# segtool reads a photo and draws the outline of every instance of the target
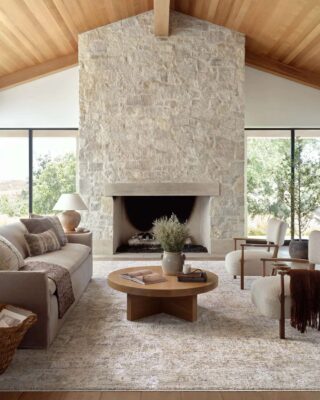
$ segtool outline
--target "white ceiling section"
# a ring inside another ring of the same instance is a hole
[[[59,128],[66,127],[78,127],[79,109],[78,83],[79,75],[78,66],[70,69],[0,92],[0,127],[55,127]],[[246,101],[246,127],[320,127],[320,91],[270,74],[246,67],[245,95]]]

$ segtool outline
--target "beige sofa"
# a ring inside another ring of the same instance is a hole
[[[72,235],[67,244],[57,251],[33,257],[28,257],[27,247],[24,235],[27,231],[25,227],[21,222],[16,223],[0,227],[0,234],[12,243],[20,252],[25,259],[49,262],[62,266],[68,269],[70,273],[75,298],[75,302],[62,319],[58,319],[58,306],[57,299],[55,295],[55,285],[53,281],[48,279],[45,272],[25,271],[0,271],[0,303],[16,305],[31,310],[36,313],[38,317],[38,321],[27,333],[21,345],[22,347],[31,348],[40,348],[47,347],[51,344],[70,313],[86,288],[92,276],[92,254],[91,247],[77,243],[77,235]]]

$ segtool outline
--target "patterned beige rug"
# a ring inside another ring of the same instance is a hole
[[[49,350],[19,350],[12,364],[4,375],[0,376],[0,390],[57,390],[61,389],[148,390],[176,390],[283,389],[320,389],[319,377],[320,373],[320,333],[312,331],[303,336],[287,325],[288,341],[278,340],[278,323],[258,315],[250,300],[250,290],[239,291],[239,281],[234,281],[225,274],[223,262],[196,262],[196,266],[209,269],[219,274],[220,284],[218,289],[198,297],[199,317],[197,322],[189,323],[164,314],[153,316],[137,322],[126,321],[126,296],[109,288],[105,279],[109,271],[129,265],[124,262],[95,262],[94,278],[56,340]],[[250,286],[250,281],[246,280],[246,286]]]

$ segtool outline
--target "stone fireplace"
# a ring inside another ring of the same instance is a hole
[[[221,255],[230,248],[231,237],[244,234],[244,35],[173,11],[170,20],[170,37],[161,39],[153,35],[153,11],[146,13],[83,33],[79,38],[80,92],[79,189],[89,207],[89,211],[83,214],[84,224],[92,230],[94,235],[94,250],[96,254],[112,255],[123,242],[138,231],[148,230],[151,216],[159,214],[150,211],[158,204],[167,204],[166,213],[172,206],[178,213],[187,207],[189,199],[192,204],[188,222],[195,243],[202,245],[213,255]],[[142,221],[136,222],[135,208]],[[145,215],[140,214],[144,207],[148,209]]]

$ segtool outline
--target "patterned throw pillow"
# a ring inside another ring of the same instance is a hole
[[[57,237],[53,229],[50,229],[46,231],[38,234],[34,234],[30,233],[24,235],[28,245],[29,256],[34,256],[61,249],[61,247]]]
[[[55,232],[56,233],[58,238],[61,245],[62,246],[63,246],[68,243],[68,241],[66,235],[64,231],[61,223],[58,217],[56,216],[48,216],[44,218],[47,218],[52,222]]]
[[[24,260],[22,256],[16,247],[4,237],[0,235],[0,270],[17,270],[24,266],[25,264]]]
[[[63,246],[67,243],[67,239],[60,222],[59,218],[55,216],[49,216],[45,217],[32,214],[31,218],[25,219],[19,219],[26,227],[29,233],[33,233],[35,234],[42,233],[50,229],[53,229],[58,239],[61,246]]]

